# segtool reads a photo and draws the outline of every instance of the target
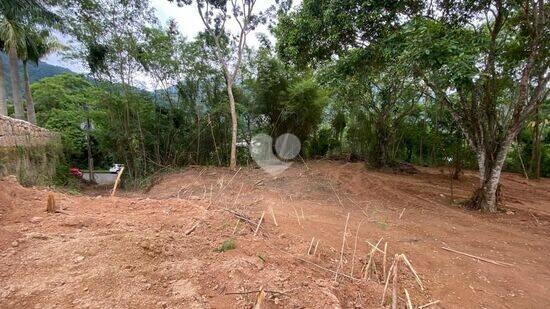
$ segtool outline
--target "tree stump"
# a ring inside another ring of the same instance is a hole
[[[55,199],[54,195],[51,193],[49,193],[47,201],[47,207],[46,211],[49,213],[54,213],[56,212]]]

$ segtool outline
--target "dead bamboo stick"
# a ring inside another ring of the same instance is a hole
[[[233,230],[232,235],[235,235],[236,232],[240,221],[240,219],[237,219],[235,226]]]
[[[405,255],[403,254],[401,254],[401,256],[406,265],[407,265],[415,277],[415,279],[419,285],[422,291],[424,288],[421,280],[417,273],[414,269],[412,265]]]
[[[505,262],[493,260],[485,258],[462,252],[449,248],[445,247],[442,247],[442,249],[448,251],[456,253],[462,255],[466,256],[479,260],[493,264],[501,266],[513,266],[515,265],[511,264]]]
[[[315,246],[313,254],[315,257],[315,253],[316,254],[319,243],[319,239],[318,239]]]
[[[329,184],[330,184],[332,190],[336,196],[341,207],[345,207],[344,206],[338,194],[334,188],[331,182],[329,180]]]
[[[310,243],[307,253],[307,255],[310,255],[312,247],[313,247],[313,242],[314,244],[315,237],[313,237]]]
[[[406,288],[404,289],[407,301],[407,303],[408,309],[414,309],[410,296]]]
[[[418,309],[421,309],[426,308],[430,306],[434,305],[440,302],[440,300],[436,300],[431,302],[430,302],[424,305],[418,307]]]
[[[197,222],[190,228],[185,232],[185,235],[188,235],[192,233],[198,226],[200,222],[199,220],[198,222]]]
[[[212,204],[213,188],[213,184],[211,184],[210,187],[210,191],[209,204],[206,209],[208,210],[211,206]]]
[[[364,274],[363,278],[367,279],[368,271],[372,262],[372,260],[373,256],[377,249],[378,250],[379,250],[378,247],[383,238],[380,238],[380,239],[377,243],[371,250],[369,254],[369,259],[367,265],[366,265],[364,270]]]
[[[373,249],[381,253],[383,253],[383,251],[381,250],[376,246],[371,243],[367,240],[366,239],[366,243],[368,243],[372,248]]]
[[[397,287],[398,281],[397,283],[398,277],[398,269],[400,257],[396,253],[395,257],[396,261],[395,266],[393,270],[393,279],[392,284],[393,282],[392,301],[392,309],[397,309],[397,304],[398,300],[397,293]]]
[[[241,186],[236,197],[233,202],[233,208],[236,205],[237,201],[239,198],[242,191],[242,189],[244,185],[245,184],[241,183]]]
[[[270,210],[272,217],[273,220],[276,227],[277,226],[278,228],[278,224],[272,207],[270,207]]]
[[[384,247],[383,260],[383,280],[387,279],[386,278],[386,264],[387,248],[387,242],[386,242]]]
[[[360,229],[361,223],[362,225],[363,220],[361,220],[358,225],[356,232],[354,246],[353,255],[352,253],[351,268],[350,274],[353,278],[354,265],[354,261],[357,247],[358,235]]]
[[[345,242],[347,230],[348,223],[350,215],[350,213],[348,213],[347,217],[343,234],[341,251],[340,255],[340,259],[338,265],[335,275],[334,280],[336,281],[337,279],[339,270],[342,265],[343,256],[344,252]]]
[[[111,193],[111,197],[115,196],[120,180],[122,174],[125,168],[123,165],[120,171],[119,171],[114,185]]]
[[[392,271],[395,266],[396,261],[394,260],[390,267],[388,271],[388,276],[386,277],[386,281],[384,287],[381,303],[381,306],[383,306],[385,302],[385,298],[387,290],[389,283],[390,275],[389,275]]]
[[[293,208],[298,221],[299,225],[302,226],[301,222],[300,217],[295,207],[294,206],[293,204],[292,206]]]
[[[257,226],[254,233],[254,236],[256,236],[262,222],[265,214],[265,211],[263,211]]]
[[[407,208],[403,208],[403,209],[399,216],[399,219],[401,219],[406,209]]]

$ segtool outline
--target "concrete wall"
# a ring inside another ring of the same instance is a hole
[[[111,185],[115,183],[117,175],[119,175],[115,173],[95,172],[94,175],[95,180],[97,184],[102,185]],[[89,172],[83,172],[83,179],[89,181],[90,177]]]

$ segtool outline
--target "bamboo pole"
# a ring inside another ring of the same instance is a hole
[[[254,233],[254,236],[256,236],[262,222],[265,214],[265,211],[263,211],[257,226]]]
[[[334,280],[336,281],[338,276],[338,272],[341,266],[343,258],[345,244],[345,240],[346,236],[348,223],[350,215],[350,213],[348,213],[347,217],[343,234],[341,251],[340,258],[337,269],[335,275]]]
[[[111,197],[115,196],[120,180],[122,174],[125,168],[123,165],[120,171],[119,171],[116,179],[115,182],[114,186],[111,193]]]

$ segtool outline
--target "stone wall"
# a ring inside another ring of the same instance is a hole
[[[47,184],[51,184],[56,174],[56,168],[59,164],[62,153],[62,148],[59,135],[25,121],[12,118],[0,115],[0,176],[10,175],[16,175],[19,181],[24,185]]]
[[[36,146],[42,146],[50,143],[58,138],[57,134],[51,132],[45,129],[32,124],[26,121],[12,118],[0,115],[0,147],[12,147],[21,146],[25,147]]]

